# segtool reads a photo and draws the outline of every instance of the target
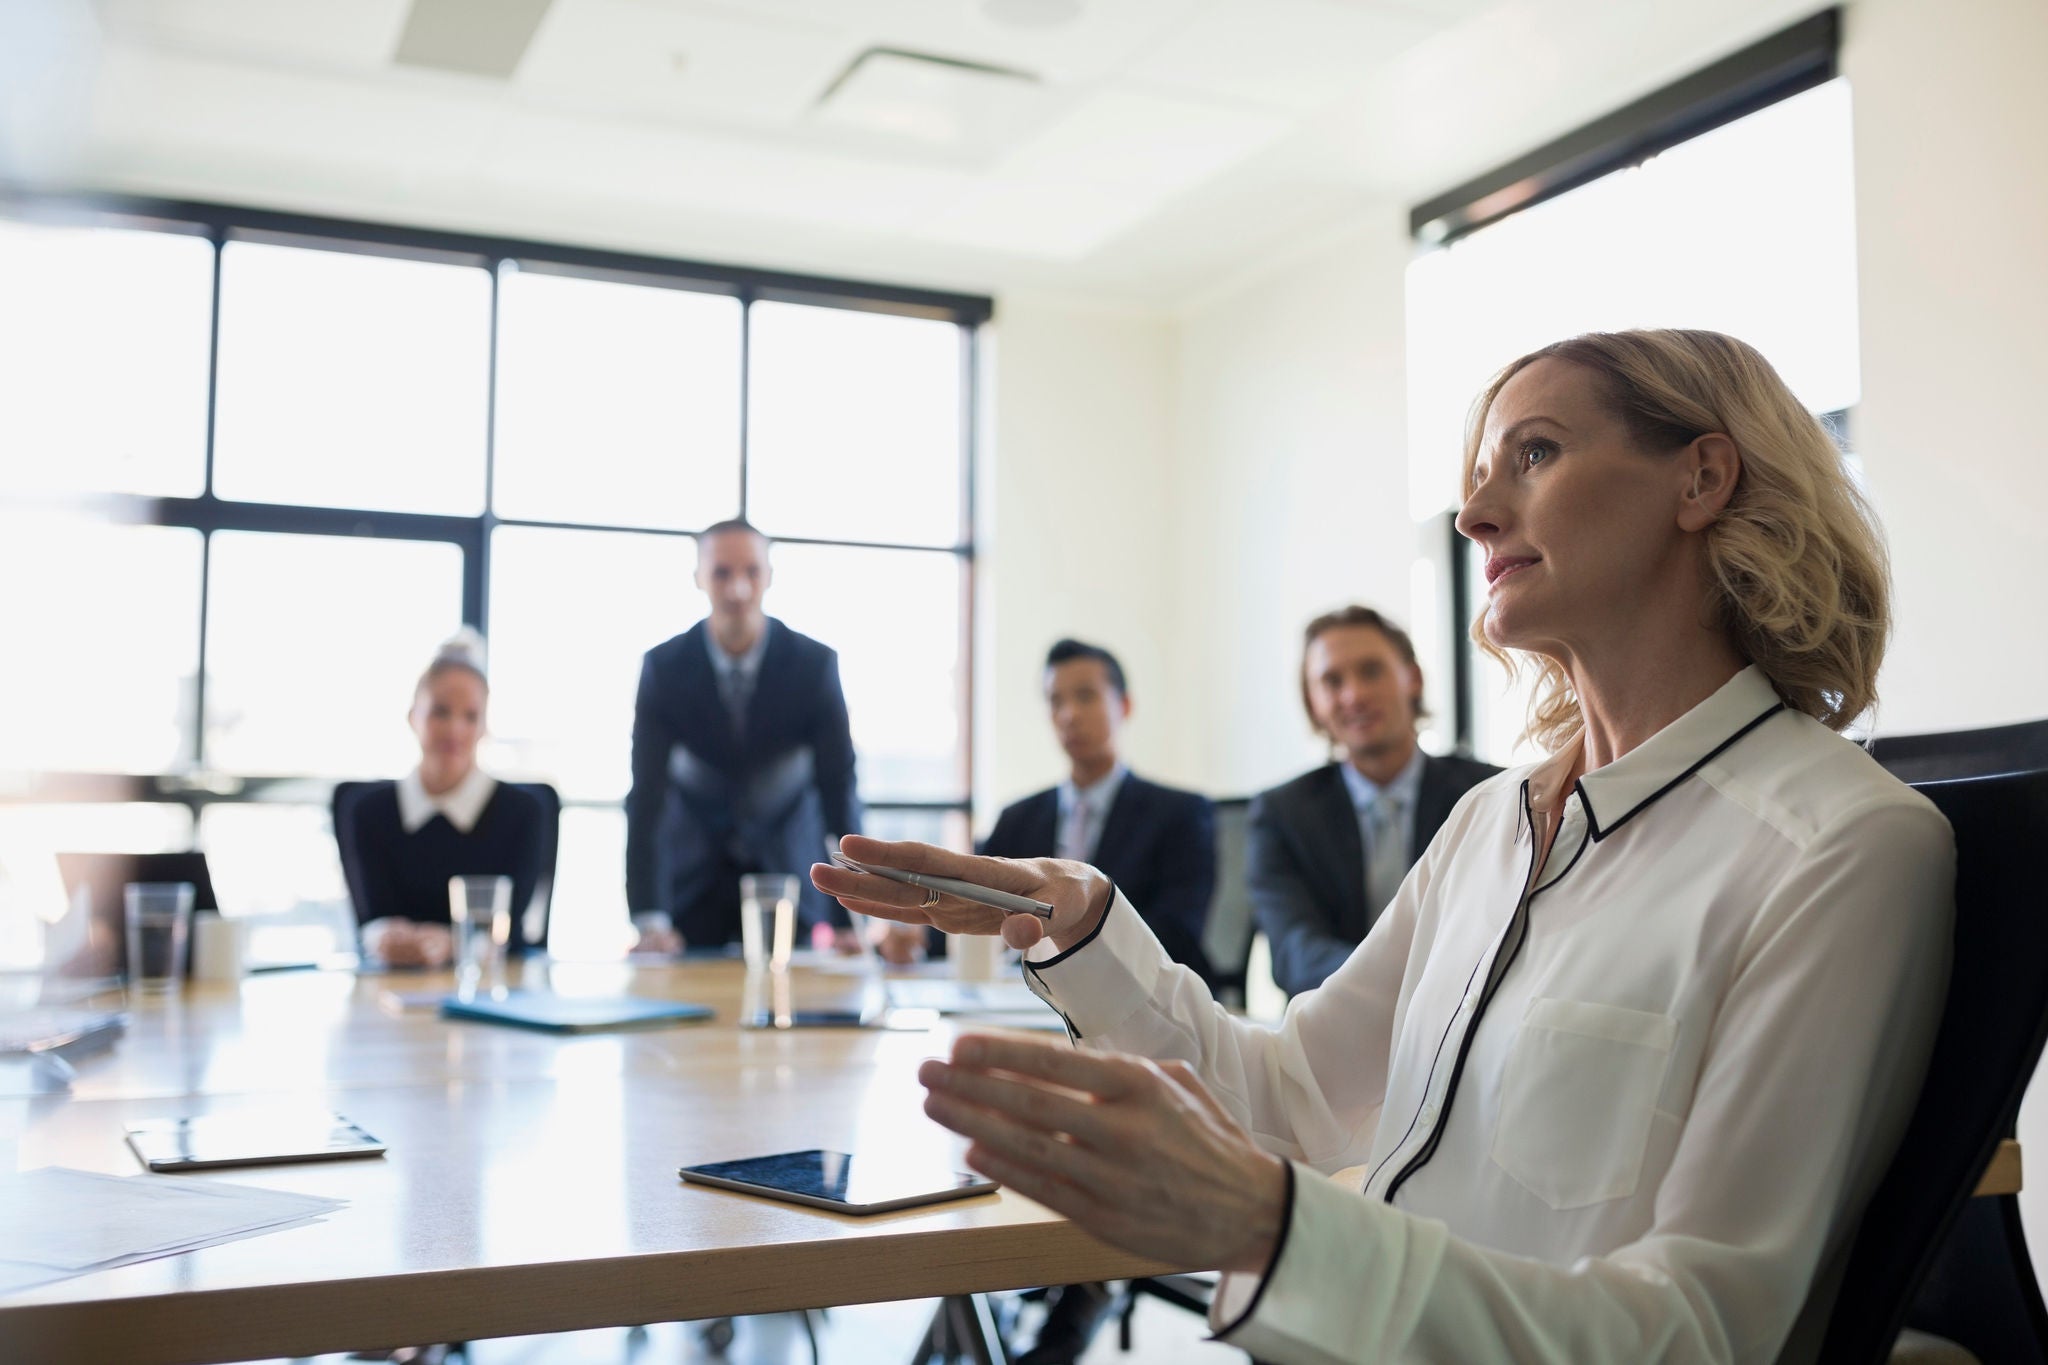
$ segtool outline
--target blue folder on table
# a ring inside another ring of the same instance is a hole
[[[478,996],[467,1000],[452,995],[441,1002],[440,1013],[447,1018],[504,1024],[558,1033],[571,1033],[652,1028],[705,1020],[714,1016],[712,1008],[692,1003],[627,996],[609,997],[564,997],[542,992],[511,991],[501,996]]]

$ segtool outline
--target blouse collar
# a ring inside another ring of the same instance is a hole
[[[1582,730],[1531,772],[1527,783],[1531,811],[1549,811],[1575,789],[1581,794],[1594,839],[1602,839],[1785,706],[1759,667],[1749,664],[1706,699],[1617,760],[1582,775],[1573,789],[1562,785],[1578,759],[1583,740]]]
[[[473,766],[468,775],[452,789],[437,796],[427,793],[417,767],[398,782],[397,791],[401,828],[408,834],[417,832],[437,814],[444,816],[460,833],[468,834],[473,830],[495,791],[497,781],[479,767]]]

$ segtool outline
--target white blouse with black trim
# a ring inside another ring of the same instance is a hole
[[[1172,963],[1120,894],[1091,939],[1060,955],[1035,949],[1024,975],[1085,1047],[1188,1060],[1262,1145],[1293,1162],[1286,1232],[1266,1274],[1225,1276],[1211,1322],[1225,1340],[1271,1362],[1803,1362],[1813,1359],[1857,1218],[1901,1135],[1924,1073],[1947,981],[1953,906],[1954,840],[1941,814],[1851,743],[1784,705],[1753,666],[1630,753],[1560,791],[1577,747],[1479,785],[1460,802],[1365,941],[1322,988],[1295,999],[1277,1031],[1229,1016],[1192,973]],[[1542,867],[1537,818],[1562,802],[1561,828]],[[1363,1186],[1323,1178],[1363,1163]]]

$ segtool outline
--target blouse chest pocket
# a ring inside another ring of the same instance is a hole
[[[1493,1162],[1554,1210],[1567,1210],[1627,1196],[1635,1192],[1652,1123],[1676,1036],[1676,1022],[1664,1015],[1608,1005],[1540,997],[1531,1003],[1509,1053],[1502,1077],[1498,1122],[1491,1150]]]

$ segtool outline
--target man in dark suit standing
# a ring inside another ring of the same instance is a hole
[[[860,831],[854,752],[835,651],[766,615],[762,600],[772,580],[769,540],[747,522],[737,519],[711,526],[699,536],[696,584],[710,599],[709,617],[646,653],[637,696],[632,744],[632,786],[627,798],[627,895],[633,911],[666,909],[685,943],[710,946],[730,942],[739,931],[739,877],[754,872],[793,874],[801,879],[800,917],[806,927],[829,922],[849,938],[844,911],[817,892],[803,873],[824,854],[827,838]]]
[[[1133,710],[1121,664],[1107,649],[1064,638],[1050,648],[1044,668],[1044,688],[1054,730],[1071,768],[1064,782],[1008,806],[978,851],[987,855],[1017,858],[1055,856],[1089,863],[1106,873],[1139,912],[1173,959],[1191,968],[1213,986],[1212,971],[1200,942],[1215,888],[1216,864],[1213,806],[1205,796],[1152,783],[1125,768],[1119,754],[1120,732]],[[1033,1348],[1016,1357],[1017,1365],[1072,1365],[1117,1304],[1109,1285],[1084,1282],[1055,1289]]]
[[[1338,968],[1364,937],[1463,793],[1499,770],[1467,758],[1426,756],[1416,742],[1416,725],[1424,716],[1421,672],[1408,634],[1375,610],[1354,604],[1316,618],[1305,630],[1301,693],[1312,725],[1339,753],[1335,760],[1256,797],[1248,815],[1247,875],[1257,921],[1270,943],[1274,978],[1291,995],[1312,989]]]

